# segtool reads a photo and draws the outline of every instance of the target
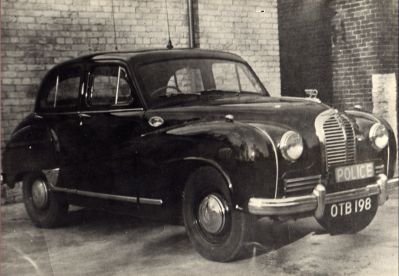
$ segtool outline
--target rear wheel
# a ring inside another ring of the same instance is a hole
[[[227,262],[241,257],[247,244],[251,241],[252,237],[254,218],[249,215],[234,209],[227,184],[222,176],[214,169],[210,167],[202,167],[193,173],[189,179],[184,189],[183,210],[184,223],[189,237],[194,246],[199,253],[206,258],[214,261]]]
[[[25,177],[23,183],[23,199],[26,211],[34,224],[39,227],[50,228],[58,226],[65,220],[68,212],[68,204],[62,196],[49,190],[49,187],[45,176],[39,173],[33,173],[35,174],[30,174]]]
[[[355,233],[360,231],[367,227],[375,217],[378,207],[378,201],[377,196],[373,196],[365,199],[360,199],[364,201],[361,205],[362,212],[355,212],[354,209],[355,209],[354,204],[358,204],[359,200],[352,201],[350,214],[345,214],[345,211],[343,211],[344,215],[338,215],[342,212],[339,208],[345,209],[345,206],[341,207],[339,204],[335,204],[335,208],[331,205],[327,205],[325,211],[325,215],[320,219],[318,219],[319,224],[325,228],[328,232],[332,234]],[[356,211],[360,210],[360,206],[356,207]],[[332,215],[336,215],[335,217]]]

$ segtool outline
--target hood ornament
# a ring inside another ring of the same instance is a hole
[[[318,90],[316,89],[305,89],[305,93],[308,95],[308,99],[309,99],[316,102],[321,103],[320,99],[317,98],[318,94]]]

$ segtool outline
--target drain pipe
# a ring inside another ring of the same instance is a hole
[[[195,47],[194,32],[194,28],[193,13],[193,9],[192,0],[187,0],[188,14],[188,18],[189,36],[189,48],[193,48]]]

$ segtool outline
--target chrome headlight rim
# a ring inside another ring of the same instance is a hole
[[[375,150],[380,151],[387,147],[387,146],[389,142],[389,138],[387,129],[383,124],[379,123],[376,123],[370,128],[369,133],[369,140],[370,140],[373,147]]]
[[[290,130],[290,131],[285,132],[282,136],[280,140],[279,146],[282,156],[287,160],[292,162],[296,161],[302,156],[303,152],[303,141],[302,137],[299,133]],[[293,147],[298,147],[293,151],[292,152]]]

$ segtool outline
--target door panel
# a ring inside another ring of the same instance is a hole
[[[111,194],[128,195],[138,195],[136,180],[138,181],[138,177],[134,178],[131,177],[132,171],[136,171],[137,162],[137,150],[140,137],[143,114],[142,110],[135,111],[93,112],[81,113],[89,116],[82,117],[80,118],[87,155],[87,175],[88,181],[82,189],[95,192]],[[128,117],[125,113],[129,113]]]
[[[87,171],[86,175],[88,180],[81,189],[92,192],[117,195],[132,196],[137,196],[140,179],[137,169],[138,164],[137,155],[138,144],[144,127],[143,122],[144,112],[138,100],[137,96],[133,91],[131,82],[123,65],[116,63],[96,63],[91,66],[89,84],[89,88],[85,98],[84,107],[79,116],[85,147],[88,152],[87,159]]]
[[[57,185],[64,187],[73,188],[81,182],[84,169],[82,167],[84,163],[84,152],[82,149],[81,136],[77,111],[80,104],[80,99],[81,93],[84,89],[83,67],[77,63],[63,66],[47,75],[43,83],[39,98],[37,109],[40,119],[46,126],[51,133],[56,146],[55,150],[57,153],[58,164],[53,164],[61,169]]]

